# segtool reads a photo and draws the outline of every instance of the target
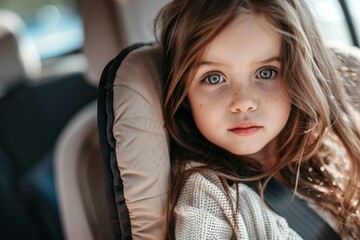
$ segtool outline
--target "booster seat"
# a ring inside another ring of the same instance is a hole
[[[108,208],[112,231],[116,239],[164,239],[165,227],[166,197],[168,193],[170,176],[169,143],[161,111],[163,78],[160,65],[161,55],[158,46],[150,44],[135,44],[125,49],[106,66],[103,72],[99,86],[98,99],[98,125],[101,155],[103,160]],[[354,102],[355,109],[360,110],[360,100],[359,96],[360,82],[360,49],[355,47],[339,46],[328,46],[336,55],[340,61],[337,68],[344,81],[347,90]]]

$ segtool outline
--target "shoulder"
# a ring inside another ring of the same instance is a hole
[[[219,178],[216,174],[209,171],[205,171],[203,172],[198,172],[194,173],[187,179],[186,184],[187,185],[191,186],[196,185],[196,187],[203,186],[213,185],[219,187],[221,186],[221,182]]]
[[[187,180],[183,189],[198,191],[206,190],[208,193],[211,189],[210,193],[214,191],[215,192],[221,192],[225,193],[228,190],[231,193],[235,193],[236,189],[233,187],[227,185],[223,185],[218,175],[210,171],[205,171],[201,172],[197,172],[192,174]],[[237,185],[239,186],[238,187],[241,192],[248,192],[253,193],[257,195],[253,190],[246,185],[241,183]],[[226,187],[227,189],[226,191],[225,189]]]
[[[230,228],[234,230],[237,237],[242,236],[256,236],[260,239],[267,239],[271,236],[276,236],[280,239],[286,239],[279,236],[286,236],[290,239],[301,239],[288,225],[285,219],[276,214],[267,207],[258,194],[245,184],[238,184],[237,189],[223,184],[218,176],[211,172],[193,173],[188,179],[182,190],[179,200],[176,207],[177,218],[186,218],[182,216],[194,216],[194,212],[199,212],[197,218],[211,217],[216,219],[216,226],[221,223],[227,223]],[[231,194],[227,195],[226,191]]]
[[[181,192],[178,204],[178,206],[183,204],[203,208],[209,205],[212,206],[209,208],[215,209],[214,206],[215,206],[223,212],[224,208],[231,210],[232,206],[236,206],[236,189],[225,184],[223,184],[219,177],[214,173],[210,171],[206,171],[202,172],[197,172],[192,174],[187,180]],[[258,198],[258,195],[251,189],[244,184],[238,184],[238,189],[240,194],[240,198],[244,197],[252,199]]]
[[[183,187],[174,212],[176,220],[176,224],[175,229],[176,239],[228,239],[232,236],[233,230],[232,225],[222,211],[223,204],[226,204],[226,199],[219,178],[214,174],[209,173],[193,173],[187,180]]]
[[[203,172],[197,172],[192,174],[187,180],[184,186],[182,191],[182,195],[188,193],[192,195],[211,194],[209,195],[225,193],[225,190],[223,186],[219,177],[215,174],[211,172],[207,171]]]
[[[218,176],[211,172],[205,171],[207,172],[197,172],[192,174],[187,180],[182,189],[177,205],[177,207],[190,206],[203,209],[208,207],[208,204],[212,208],[217,205],[221,204],[227,200],[226,195],[226,191],[223,186]]]

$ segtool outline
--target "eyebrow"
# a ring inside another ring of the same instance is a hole
[[[255,65],[258,64],[267,64],[275,61],[276,62],[282,63],[281,62],[281,58],[277,56],[273,57],[271,57],[267,59],[256,62],[251,63]],[[213,66],[226,65],[220,62],[206,61],[202,61],[196,66],[199,67],[205,65]]]
[[[220,62],[204,61],[202,61],[198,63],[196,67],[199,67],[204,65],[207,66],[205,65],[211,66],[215,66],[213,65],[217,66],[222,65],[226,65]]]
[[[254,64],[264,64],[276,61],[277,62],[281,63],[281,61],[280,57],[276,56],[274,57],[272,57],[258,62],[254,62]]]

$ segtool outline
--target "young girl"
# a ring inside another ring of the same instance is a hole
[[[159,41],[164,55],[165,73],[168,77],[165,86],[164,113],[166,125],[172,140],[172,159],[173,163],[172,186],[168,206],[168,239],[189,239],[302,239],[289,225],[286,221],[267,207],[261,197],[269,179],[273,178],[281,182],[303,199],[343,238],[351,239],[360,237],[359,191],[360,185],[360,142],[359,121],[334,66],[334,59],[322,42],[310,12],[303,0],[174,0],[162,9],[157,19],[157,26],[160,31]],[[253,181],[261,186],[260,196],[245,184]]]

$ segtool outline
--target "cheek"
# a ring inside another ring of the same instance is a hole
[[[267,85],[262,86],[261,90],[258,92],[261,92],[265,100],[270,104],[280,107],[285,112],[289,110],[291,106],[291,99],[289,95],[279,81],[275,81],[277,82],[271,82]]]
[[[275,100],[280,102],[281,105],[285,112],[290,112],[291,107],[292,103],[291,97],[289,95],[285,90],[286,89],[281,89],[279,94],[277,95]]]
[[[214,127],[214,125],[218,124],[219,118],[219,111],[221,111],[219,101],[213,101],[207,98],[203,98],[199,97],[194,99],[189,99],[189,101],[191,108],[192,114],[195,122],[200,131],[202,132],[207,129],[211,127]]]
[[[291,109],[291,101],[289,97],[285,94],[279,94],[281,95],[277,95],[270,97],[269,98],[269,103],[273,106],[269,107],[270,112],[272,108],[272,114],[275,115],[278,120],[280,125],[285,125],[289,117]]]
[[[291,100],[289,96],[285,90],[278,85],[276,86],[277,85],[271,87],[271,91],[261,91],[261,96],[263,107],[262,109],[265,111],[267,116],[270,116],[271,121],[274,121],[274,125],[277,122],[282,124],[283,122],[287,120],[290,114],[291,106]],[[270,86],[269,88],[266,90],[269,90]]]

